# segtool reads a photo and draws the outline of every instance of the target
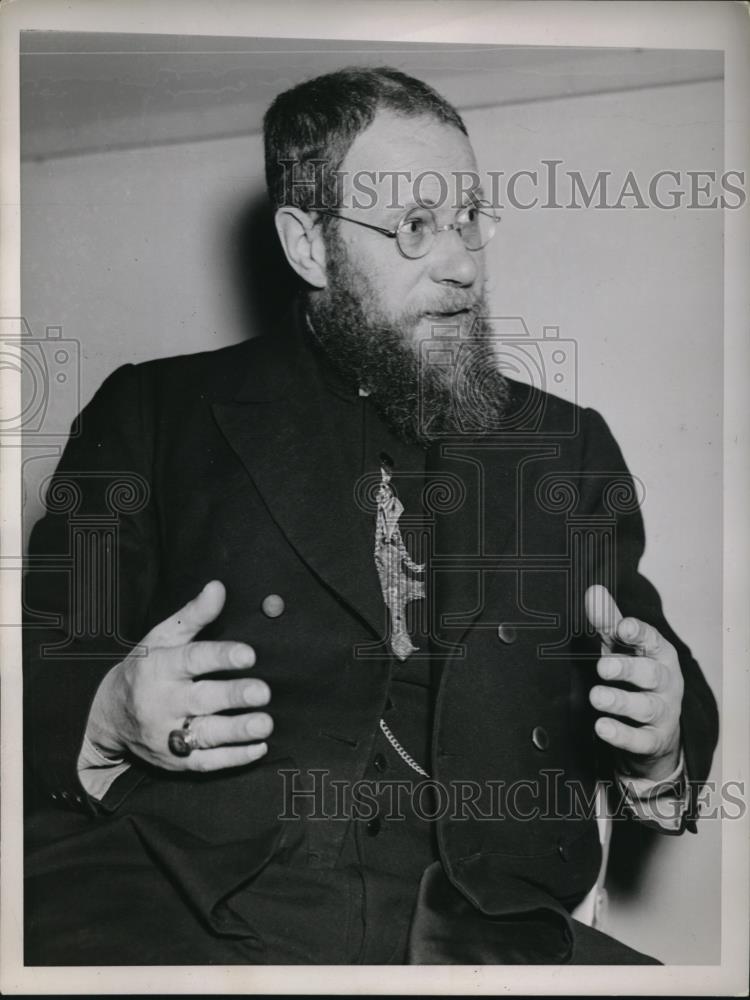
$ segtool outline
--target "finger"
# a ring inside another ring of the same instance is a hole
[[[189,730],[194,734],[197,747],[202,749],[237,744],[244,744],[250,741],[264,740],[270,736],[273,730],[273,720],[267,713],[256,712],[232,716],[211,715],[192,719]]]
[[[206,772],[246,765],[259,759],[267,753],[268,747],[266,743],[248,745],[232,746],[224,746],[215,748],[194,750],[185,760],[187,769],[202,772]]]
[[[144,644],[159,646],[176,646],[186,644],[203,628],[217,618],[223,607],[226,596],[225,588],[220,581],[215,580],[206,584],[199,594],[171,616],[155,626],[144,639]]]
[[[254,678],[228,681],[200,680],[187,686],[187,697],[184,714],[195,716],[213,715],[230,709],[255,708],[267,705],[271,698],[270,688],[264,681]]]
[[[659,748],[659,738],[656,731],[650,727],[632,727],[620,721],[608,717],[598,718],[595,724],[595,730],[598,736],[605,742],[614,747],[636,755],[652,756],[656,754]]]
[[[654,627],[636,618],[629,617],[621,620],[617,628],[617,638],[622,642],[635,648],[641,656],[657,657],[668,644]]]
[[[662,699],[650,693],[642,692],[630,692],[607,686],[596,686],[591,689],[589,697],[594,708],[609,714],[620,716],[642,724],[653,724],[659,721],[663,713],[664,707]]]
[[[597,662],[597,673],[604,680],[611,681],[626,682],[644,690],[660,690],[664,685],[664,670],[659,662],[649,657],[619,656],[604,656]]]
[[[256,659],[254,649],[248,644],[231,641],[201,641],[188,643],[179,649],[179,661],[185,676],[196,677],[215,670],[248,668],[254,666]]]
[[[585,591],[584,602],[587,617],[592,627],[598,631],[602,639],[603,651],[613,649],[617,640],[617,628],[622,619],[622,615],[607,588],[601,585],[592,585]]]

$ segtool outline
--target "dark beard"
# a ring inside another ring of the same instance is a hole
[[[467,309],[466,313],[433,323],[431,336],[414,344],[411,332],[423,313],[404,313],[394,323],[382,315],[375,305],[367,277],[352,265],[333,233],[327,241],[328,288],[308,295],[308,314],[313,333],[335,371],[350,385],[366,389],[383,420],[401,440],[425,447],[448,435],[476,435],[501,430],[509,399],[509,384],[498,369],[483,298],[470,300],[465,290],[445,288],[439,303],[429,307],[431,313]]]

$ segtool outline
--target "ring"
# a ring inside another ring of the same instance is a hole
[[[168,746],[170,751],[174,756],[181,757],[187,757],[197,746],[196,735],[189,729],[192,717],[185,717],[182,728],[170,731],[168,738]]]

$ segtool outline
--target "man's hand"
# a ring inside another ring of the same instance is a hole
[[[141,640],[147,655],[131,655],[112,669],[104,678],[96,694],[88,720],[87,736],[104,754],[119,755],[128,750],[151,764],[170,770],[210,771],[245,765],[266,754],[267,744],[250,742],[268,738],[274,726],[268,713],[249,710],[266,705],[271,700],[268,685],[260,679],[213,680],[205,676],[215,671],[244,670],[255,665],[255,652],[248,644],[226,641],[191,641],[199,631],[218,616],[225,602],[225,589],[219,581],[211,581],[191,602],[155,627]],[[169,731],[181,728],[186,717],[194,717],[190,725],[197,747],[186,757],[173,756],[168,747]],[[228,710],[245,710],[231,715],[218,714]]]
[[[680,746],[680,716],[684,684],[676,651],[653,627],[635,618],[624,618],[606,588],[596,585],[588,588],[585,595],[586,614],[591,624],[599,632],[602,642],[602,655],[597,664],[597,674],[607,684],[594,686],[590,693],[591,705],[608,716],[597,719],[594,730],[602,740],[619,750],[632,775],[657,781],[668,776],[678,765]],[[632,647],[633,654],[613,653],[616,644]],[[635,690],[624,690],[619,684],[631,685]]]

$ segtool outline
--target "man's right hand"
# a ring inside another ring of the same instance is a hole
[[[225,602],[225,587],[218,581],[212,581],[188,604],[155,627],[141,641],[147,655],[131,655],[111,669],[98,688],[89,716],[86,736],[106,756],[121,756],[128,750],[149,763],[168,770],[191,770],[204,772],[245,765],[262,757],[268,751],[266,742],[250,742],[267,739],[274,726],[269,714],[252,710],[270,702],[270,688],[260,679],[211,680],[212,671],[245,670],[255,664],[255,652],[250,645],[229,641],[192,641],[197,633],[218,616]],[[193,717],[189,726],[197,747],[186,757],[173,756],[168,747],[169,732],[182,727],[186,717]],[[219,714],[232,709],[236,714]]]

